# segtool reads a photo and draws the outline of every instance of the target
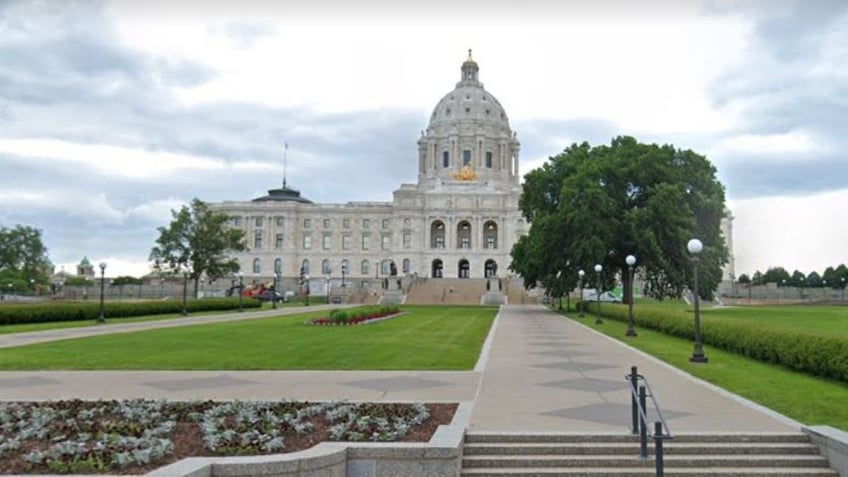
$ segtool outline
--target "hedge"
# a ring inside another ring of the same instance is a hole
[[[91,302],[69,302],[45,304],[20,304],[0,306],[0,325],[71,321],[95,320],[99,316],[100,308],[99,301]],[[150,300],[133,302],[104,302],[104,314],[107,319],[133,317],[149,315],[181,313],[183,306],[182,300]],[[205,298],[187,301],[187,308],[189,312],[194,312],[239,309],[239,298]],[[256,308],[261,306],[260,300],[244,299],[240,305],[244,308]]]
[[[848,381],[848,338],[810,335],[782,330],[777,330],[749,323],[704,320],[702,316],[701,325],[701,338],[703,343],[765,362],[778,364],[813,375],[828,377],[843,381]],[[683,316],[677,312],[660,310],[640,311],[634,310],[634,323],[639,326],[686,339],[694,339],[694,319],[689,316]],[[617,321],[627,322],[628,318],[627,306],[604,304],[601,308],[601,316]],[[586,303],[586,313],[594,313],[595,303]]]

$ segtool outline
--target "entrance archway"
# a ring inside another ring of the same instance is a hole
[[[467,259],[461,259],[458,263],[458,278],[470,278],[470,265]]]
[[[432,263],[431,272],[431,276],[434,278],[443,278],[443,262],[439,259],[435,259]]]
[[[497,274],[497,263],[493,259],[489,259],[485,261],[484,270],[484,276],[487,278],[495,277]]]

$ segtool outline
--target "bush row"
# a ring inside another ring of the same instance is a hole
[[[337,324],[341,325],[350,324],[355,324],[372,319],[376,319],[399,313],[400,309],[397,305],[386,305],[382,306],[375,306],[351,309],[335,309],[330,312],[329,318],[321,318],[312,320],[312,324]]]
[[[759,360],[782,365],[810,374],[828,377],[848,382],[848,339],[837,337],[810,335],[783,330],[772,329],[765,325],[733,322],[704,320],[702,315],[701,326],[701,337],[703,343]],[[660,310],[640,311],[636,308],[634,312],[634,321],[636,325],[671,335],[688,339],[694,339],[694,321],[692,317],[682,315],[678,312]],[[604,304],[600,307],[602,316],[618,321],[626,322],[628,318],[627,306]],[[587,312],[594,313],[596,304],[585,303]]]
[[[0,325],[69,321],[94,320],[99,316],[100,308],[99,301],[90,302],[70,302],[43,304],[9,305],[0,306]],[[104,302],[104,314],[106,318],[122,318],[149,315],[181,313],[183,306],[182,300],[150,300],[133,302]],[[189,312],[225,310],[231,310],[239,308],[239,298],[205,298],[187,301],[187,308]],[[244,308],[253,308],[262,306],[259,300],[245,299],[240,306]]]

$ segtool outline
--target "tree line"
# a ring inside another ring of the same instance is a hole
[[[750,276],[747,274],[743,274],[738,277],[737,283],[748,285],[763,285],[769,283],[775,283],[779,286],[800,287],[828,287],[836,289],[840,289],[845,288],[848,281],[848,268],[844,263],[835,267],[830,265],[820,275],[817,271],[813,271],[806,275],[802,271],[796,270],[790,274],[785,268],[780,266],[768,268],[766,272],[756,271]]]

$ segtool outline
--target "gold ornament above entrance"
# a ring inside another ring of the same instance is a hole
[[[467,164],[459,170],[453,173],[453,179],[461,181],[475,181],[477,177],[476,174],[471,167],[470,164]]]

